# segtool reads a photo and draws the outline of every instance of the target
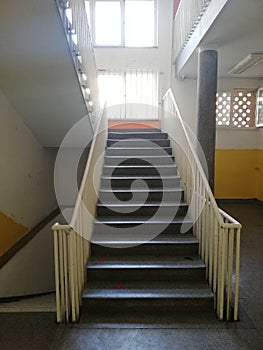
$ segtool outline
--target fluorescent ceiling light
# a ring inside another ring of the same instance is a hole
[[[242,73],[251,67],[256,65],[262,61],[263,59],[263,53],[250,53],[246,58],[241,61],[228,71],[229,74],[240,74]]]

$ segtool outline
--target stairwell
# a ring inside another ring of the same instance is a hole
[[[168,310],[172,308],[176,311],[213,309],[213,295],[206,281],[205,273],[206,267],[198,254],[199,242],[193,234],[191,221],[187,214],[188,206],[184,199],[184,192],[180,185],[180,179],[170,143],[167,133],[155,128],[147,129],[109,129],[97,211],[91,243],[91,255],[87,265],[87,279],[82,298],[82,310],[92,310],[106,312],[122,311],[131,308]]]

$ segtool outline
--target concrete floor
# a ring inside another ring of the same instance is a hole
[[[229,350],[236,349],[263,349],[263,300],[262,296],[263,284],[263,257],[262,253],[263,243],[263,206],[256,202],[249,202],[221,202],[220,206],[236,218],[243,224],[242,239],[242,253],[240,291],[240,322],[234,323],[218,322],[214,315],[210,313],[199,315],[190,311],[183,316],[168,312],[164,314],[142,314],[139,310],[133,314],[97,315],[91,319],[90,314],[84,313],[79,324],[71,325],[56,325],[54,313],[50,308],[47,312],[25,312],[27,307],[21,308],[19,312],[4,312],[0,313],[0,350],[27,349],[40,350],[45,349],[111,350],[115,349],[130,350],[137,350],[203,349],[225,349]],[[29,307],[26,311],[33,311]]]

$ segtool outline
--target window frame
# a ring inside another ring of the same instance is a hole
[[[158,5],[157,0],[141,0],[142,1],[153,1],[154,3],[154,45],[152,46],[126,46],[125,35],[125,4],[126,0],[88,0],[90,8],[91,32],[93,40],[93,44],[95,48],[134,48],[138,49],[147,48],[157,48],[158,46]],[[96,42],[96,25],[95,21],[96,2],[100,2],[101,1],[116,2],[120,2],[121,10],[121,44],[119,45],[98,45]]]
[[[262,93],[262,96],[260,96],[261,91],[263,93],[263,87],[262,87],[258,89],[257,95],[256,110],[256,126],[257,128],[262,127],[263,127],[263,121],[261,122],[259,122],[259,98],[262,97],[263,95]]]

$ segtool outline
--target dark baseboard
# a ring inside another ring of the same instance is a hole
[[[29,295],[16,296],[0,298],[0,303],[9,303],[18,301],[23,300],[35,298],[47,295],[53,294],[55,293],[55,289],[54,291],[46,292],[37,294]]]
[[[256,198],[252,198],[248,199],[216,199],[216,201],[218,205],[223,204],[246,204],[251,203],[251,204],[255,203],[256,204],[263,205],[263,201],[260,200]]]
[[[34,227],[23,237],[16,243],[6,252],[0,257],[0,268],[1,268],[18,253],[21,249],[37,235],[46,225],[58,215],[60,214],[60,210],[61,209],[57,208],[54,210],[42,220]]]

